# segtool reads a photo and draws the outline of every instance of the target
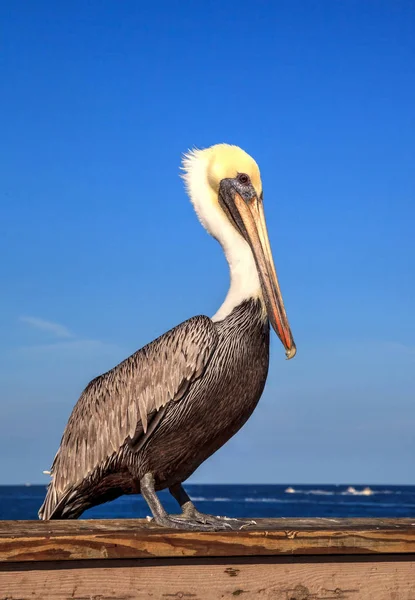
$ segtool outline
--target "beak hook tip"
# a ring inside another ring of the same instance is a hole
[[[297,351],[295,343],[293,341],[291,348],[287,349],[286,352],[286,356],[287,360],[289,360],[293,358],[296,354]]]

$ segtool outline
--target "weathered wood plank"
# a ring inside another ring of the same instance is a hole
[[[249,558],[241,558],[233,561],[208,559],[180,560],[138,560],[36,563],[18,563],[0,565],[0,600],[143,600],[147,599],[224,600],[259,600],[415,600],[415,555],[409,561],[396,556],[382,560],[379,556],[348,559],[344,556],[332,561],[329,557],[320,557],[313,560],[299,557]]]
[[[199,557],[350,554],[415,553],[415,519],[351,519],[269,519],[258,520],[257,524],[238,531],[212,533],[166,530],[144,520],[66,521],[34,522],[0,522],[0,562],[30,561],[144,558],[165,557]]]

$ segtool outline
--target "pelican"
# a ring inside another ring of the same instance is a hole
[[[270,323],[283,345],[288,359],[294,357],[296,348],[288,321],[274,265],[265,221],[260,171],[254,159],[238,146],[219,144],[206,149],[189,151],[182,159],[183,177],[188,194],[201,223],[223,248],[230,269],[230,286],[224,302],[213,317],[196,316],[180,324],[133,354],[111,370],[92,380],[82,393],[68,421],[50,471],[51,479],[38,517],[42,519],[76,519],[87,509],[126,494],[141,494],[146,501],[156,524],[170,528],[215,530],[233,527],[233,520],[203,514],[196,509],[182,485],[200,464],[225,444],[246,422],[256,407],[264,388],[268,372]],[[156,492],[167,488],[181,507],[181,514],[167,514]]]

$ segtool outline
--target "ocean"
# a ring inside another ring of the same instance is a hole
[[[186,490],[201,512],[210,514],[252,518],[269,517],[331,517],[335,518],[368,517],[381,517],[385,518],[402,517],[415,518],[415,486],[401,486],[315,485],[235,485],[187,484]],[[46,487],[41,485],[26,485],[22,486],[0,486],[0,520],[37,519],[37,511],[44,498]],[[83,514],[81,518],[144,518],[151,513],[141,496],[124,496],[116,500],[91,509]],[[168,512],[178,512],[177,505],[168,492],[164,491],[158,494]]]

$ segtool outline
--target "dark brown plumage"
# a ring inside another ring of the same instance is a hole
[[[259,300],[247,300],[237,307],[222,321],[214,323],[207,316],[194,317],[171,330],[137,352],[110,371],[93,380],[83,392],[70,417],[51,470],[52,478],[45,501],[39,512],[40,519],[77,518],[86,509],[124,494],[140,492],[137,483],[148,471],[154,475],[156,490],[164,489],[186,480],[202,462],[217,450],[240,429],[252,413],[262,393],[268,370],[269,346],[269,324]]]

